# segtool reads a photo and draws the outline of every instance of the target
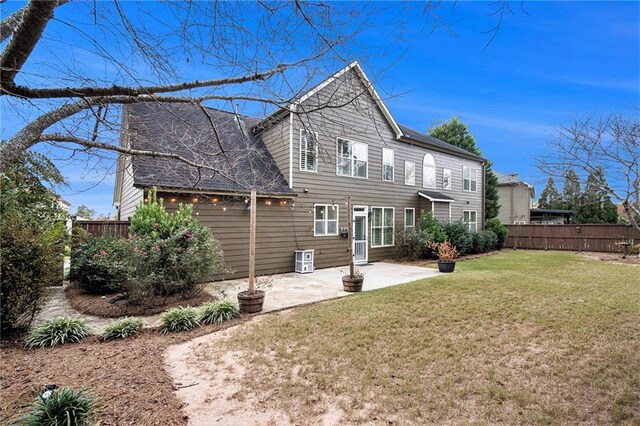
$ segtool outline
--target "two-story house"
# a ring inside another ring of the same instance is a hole
[[[399,124],[394,119],[358,63],[354,62],[284,108],[263,119],[254,118],[190,104],[141,103],[126,106],[123,115],[122,143],[138,149],[151,149],[174,153],[206,167],[199,168],[170,158],[120,156],[114,199],[121,220],[130,217],[149,189],[155,186],[170,210],[180,203],[193,203],[195,215],[210,227],[224,250],[225,260],[238,277],[247,275],[249,214],[250,208],[257,208],[256,272],[260,274],[293,271],[295,250],[314,249],[315,268],[348,264],[346,196],[351,198],[354,220],[354,257],[359,264],[392,257],[395,242],[401,232],[414,229],[421,211],[431,212],[440,220],[465,220],[471,230],[481,230],[484,205],[484,158]],[[258,190],[258,206],[250,206],[248,195],[251,188]]]

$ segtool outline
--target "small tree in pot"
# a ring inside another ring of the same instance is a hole
[[[349,264],[349,275],[345,275],[342,277],[343,287],[344,291],[351,292],[358,292],[362,290],[362,287],[364,278],[363,274],[355,269],[353,247],[353,209],[352,209],[350,197],[347,197],[348,227],[348,242]]]
[[[438,266],[439,272],[448,273],[453,272],[455,267],[455,260],[458,256],[459,252],[455,246],[448,240],[441,243],[432,242],[427,244],[428,248],[429,248],[435,253],[438,258]]]
[[[250,313],[256,313],[262,311],[265,296],[265,292],[256,288],[255,283],[255,250],[256,228],[257,199],[256,190],[251,190],[250,219],[250,237],[249,260],[249,268],[248,289],[237,294],[237,296],[241,312]]]

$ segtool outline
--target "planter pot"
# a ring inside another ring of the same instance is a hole
[[[261,312],[263,308],[263,304],[265,296],[265,291],[257,290],[253,292],[243,291],[237,294],[240,311],[246,313],[256,313]]]
[[[439,272],[446,273],[450,273],[454,272],[455,265],[455,261],[437,261]]]
[[[361,292],[364,278],[363,276],[357,276],[351,277],[350,275],[346,275],[342,277],[343,286],[343,290],[347,292]]]

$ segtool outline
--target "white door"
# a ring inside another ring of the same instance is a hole
[[[353,226],[354,231],[353,240],[353,248],[354,262],[357,264],[363,264],[367,263],[368,259],[367,228],[367,207],[356,207],[353,208],[354,225]]]

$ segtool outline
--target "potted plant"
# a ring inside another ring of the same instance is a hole
[[[343,290],[349,292],[361,292],[364,279],[364,275],[355,269],[353,250],[353,212],[351,204],[350,197],[347,197],[348,225],[348,242],[349,264],[349,275],[342,276]]]
[[[248,285],[249,289],[241,292],[237,295],[240,311],[246,313],[257,313],[262,311],[265,295],[265,290],[269,288],[273,285],[273,278],[269,276],[255,277],[255,285]]]
[[[455,266],[455,258],[458,258],[459,252],[455,246],[448,240],[441,243],[429,243],[428,246],[435,253],[439,260],[437,261],[439,272],[445,273],[449,273],[454,272]]]
[[[257,195],[256,190],[251,190],[250,219],[249,265],[248,289],[237,294],[240,311],[247,313],[257,313],[262,311],[265,295],[264,291],[255,287],[255,245],[256,235]]]

